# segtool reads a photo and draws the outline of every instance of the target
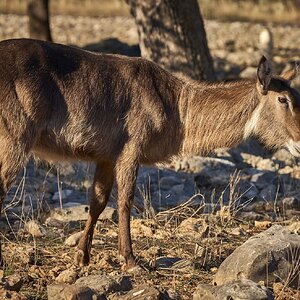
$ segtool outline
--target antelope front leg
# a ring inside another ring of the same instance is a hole
[[[116,178],[118,194],[118,207],[119,227],[118,246],[120,258],[123,263],[122,269],[127,270],[131,269],[136,266],[135,260],[132,249],[132,245],[130,231],[130,214],[133,201],[136,179],[138,168],[138,164],[136,160],[132,160],[130,153],[119,160],[116,166]]]

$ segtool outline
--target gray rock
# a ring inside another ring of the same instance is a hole
[[[263,171],[259,171],[259,173],[253,174],[251,178],[251,182],[255,184],[255,185],[258,189],[262,189],[273,183],[276,179],[276,176],[274,172]]]
[[[272,300],[274,299],[271,293],[265,288],[250,280],[246,279],[241,279],[233,282],[218,286],[215,286],[207,284],[202,284],[198,285],[193,295],[193,300],[226,300],[230,299],[239,300]]]
[[[294,157],[288,150],[284,149],[280,149],[273,154],[273,158],[274,158],[284,163],[284,165],[289,166],[293,166],[295,163],[295,159]]]
[[[89,206],[87,205],[82,205],[74,203],[73,202],[72,206],[67,204],[67,207],[62,209],[58,208],[57,208],[52,212],[51,217],[60,221],[68,222],[71,221],[87,220],[89,213]],[[117,213],[115,208],[110,207],[106,207],[99,217],[99,220],[113,220],[115,221],[117,217]]]
[[[283,211],[284,210],[291,209],[300,210],[300,201],[298,197],[286,197],[280,201],[280,205]]]
[[[156,259],[155,264],[157,268],[164,269],[171,269],[184,271],[191,270],[195,267],[193,267],[193,262],[189,260],[176,257],[160,257]]]
[[[232,176],[233,171],[224,169],[225,170],[219,169],[217,170],[206,168],[199,174],[202,177],[196,176],[195,175],[195,180],[199,188],[203,187],[203,182],[205,187],[206,186],[210,186],[216,187],[214,186],[226,187],[228,184],[230,180],[231,174]]]
[[[159,180],[159,184],[160,188],[165,190],[169,190],[174,186],[178,185],[182,183],[179,177],[173,176],[167,176],[169,177],[164,177]]]
[[[263,159],[262,159],[257,162],[256,167],[261,170],[274,171],[276,171],[279,167],[278,165],[274,163],[275,162],[270,159],[267,158]]]
[[[132,287],[131,281],[130,281],[129,277],[123,276],[118,276],[96,275],[91,275],[89,276],[80,278],[75,282],[76,286],[85,287],[87,287],[97,292],[98,293],[107,293],[121,291],[127,291],[131,289]]]
[[[171,288],[167,290],[166,293],[166,297],[162,299],[169,300],[181,300],[181,298],[180,294],[176,291],[173,289]]]
[[[63,190],[60,192],[55,192],[52,198],[53,201],[57,201],[61,199],[61,200],[65,200],[70,196],[72,195],[73,191],[74,190],[65,189],[67,190]]]
[[[232,170],[236,169],[236,165],[232,162],[228,160],[224,159],[211,157],[206,157],[195,156],[191,157],[182,159],[181,164],[179,168],[179,170],[183,170],[187,172],[197,173],[203,171],[205,168],[211,170]]]
[[[83,235],[83,231],[79,231],[81,232],[77,232],[71,235],[65,240],[64,244],[68,246],[74,247],[75,246],[79,243],[79,241]]]
[[[95,299],[100,300],[106,300],[106,299],[105,295],[101,295],[97,294],[92,290],[90,288],[77,286],[78,285],[58,284],[54,284],[52,285],[48,285],[47,288],[47,299],[50,300],[78,300],[76,299],[85,300],[91,300]]]
[[[175,193],[180,195],[181,194],[184,192],[184,184],[176,184],[178,185],[174,185],[172,188],[172,191],[175,192]]]
[[[214,281],[217,285],[219,285],[243,278],[247,278],[256,282],[263,281],[269,284],[275,282],[279,279],[292,286],[298,281],[300,268],[299,264],[297,265],[295,257],[300,250],[300,236],[292,233],[285,227],[279,225],[275,225],[265,231],[252,237],[239,247],[228,257],[223,262],[220,266],[215,276]],[[294,281],[290,283],[289,279],[291,270],[294,270]]]
[[[10,231],[10,228],[7,223],[8,222],[0,221],[0,231],[2,234],[7,232]]]
[[[252,177],[253,175],[258,174],[263,174],[263,171],[255,169],[256,168],[249,167],[245,167],[244,169],[243,167],[242,173],[248,175]]]
[[[125,295],[122,296],[118,295],[114,295],[109,299],[111,300],[115,300],[119,299],[126,300],[158,300],[162,299],[159,290],[152,286],[145,284],[137,287],[132,290]]]
[[[13,274],[1,280],[4,281],[4,286],[6,290],[14,291],[19,292],[23,284],[23,281],[20,275],[16,274]]]
[[[51,227],[63,228],[66,225],[65,222],[61,220],[57,220],[57,219],[52,217],[48,217],[45,221],[45,225]]]
[[[263,189],[262,190],[259,194],[258,197],[266,201],[274,201],[277,195],[278,190],[276,186],[273,184],[271,184],[269,185]]]
[[[73,269],[67,269],[63,271],[56,277],[56,282],[59,283],[65,283],[70,284],[74,283],[78,275],[77,271]]]
[[[229,233],[232,235],[237,236],[245,236],[246,233],[245,232],[242,228],[238,227],[235,228],[232,229],[232,231],[231,229]]]
[[[257,221],[264,220],[264,215],[257,213],[253,211],[242,211],[237,214],[238,218],[239,218],[246,221]]]
[[[46,235],[46,229],[35,221],[36,220],[31,220],[25,223],[25,228],[29,234],[30,233],[33,236],[38,238]]]
[[[237,189],[239,193],[243,197],[247,199],[252,199],[257,196],[259,192],[255,185],[253,183],[246,181],[240,181],[240,182],[237,187]]]

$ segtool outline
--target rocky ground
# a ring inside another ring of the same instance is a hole
[[[132,233],[135,253],[142,268],[139,273],[125,274],[121,272],[117,252],[117,228],[115,190],[108,206],[98,223],[92,250],[92,260],[89,266],[81,268],[75,267],[73,259],[76,245],[88,213],[88,196],[92,181],[93,165],[84,163],[52,165],[31,161],[9,193],[5,201],[4,214],[0,223],[1,232],[5,233],[4,252],[6,263],[1,274],[2,279],[0,295],[17,299],[69,299],[95,299],[192,299],[274,299],[299,299],[300,207],[300,164],[284,149],[272,154],[264,150],[254,141],[234,149],[218,149],[209,157],[191,157],[175,161],[166,168],[156,168],[142,167],[139,173],[132,216]],[[132,19],[121,17],[103,19],[83,17],[53,16],[52,21],[53,38],[58,42],[77,45],[89,49],[133,55],[139,54],[137,33]],[[251,75],[259,58],[258,37],[264,25],[243,23],[219,23],[215,21],[206,21],[206,28],[219,79]],[[274,68],[280,72],[287,63],[300,60],[300,54],[296,42],[300,37],[300,27],[270,26],[274,40]],[[27,36],[27,20],[25,16],[0,15],[0,39]]]

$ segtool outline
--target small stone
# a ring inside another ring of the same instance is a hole
[[[181,184],[181,179],[177,177],[173,176],[168,176],[160,179],[159,184],[160,188],[163,189],[168,190],[172,188],[175,185]]]
[[[45,236],[46,232],[46,231],[41,225],[37,223],[33,220],[30,221],[29,221],[25,224],[25,228],[29,234],[30,233],[33,237],[41,237]]]
[[[282,175],[285,174],[289,174],[293,173],[294,170],[293,167],[289,166],[286,166],[278,170],[278,173]]]
[[[61,199],[62,200],[66,200],[73,192],[73,190],[65,189],[67,190],[63,190],[60,192],[55,192],[52,198],[53,201],[57,201]]]
[[[280,149],[273,154],[273,158],[274,158],[283,162],[285,166],[290,166],[292,167],[295,163],[295,159],[291,153],[287,150],[285,149]]]
[[[5,278],[5,285],[4,285],[7,290],[19,292],[22,286],[23,282],[23,281],[20,275],[14,274]]]
[[[259,171],[259,172],[252,175],[251,178],[251,182],[254,183],[257,188],[262,189],[266,188],[268,186],[276,180],[276,176],[274,172],[263,171]]]
[[[266,229],[268,228],[273,224],[269,221],[255,221],[254,224],[254,226],[261,229]]]
[[[177,229],[177,234],[180,236],[191,236],[198,239],[203,238],[204,238],[208,235],[209,227],[203,219],[192,218],[188,218],[184,220],[183,220]]]
[[[115,208],[111,207],[108,207],[108,205],[100,215],[98,219],[98,220],[103,221],[107,221],[105,220],[111,221],[115,221],[113,222],[117,221],[117,210]]]
[[[230,232],[231,235],[239,236],[243,236],[245,235],[245,231],[241,228],[239,227],[235,227],[237,228],[233,228]]]
[[[48,217],[45,221],[45,225],[51,227],[62,228],[66,225],[65,224],[63,221],[59,220],[56,219],[52,217]]]
[[[174,269],[181,271],[185,271],[194,269],[194,265],[192,261],[189,260],[176,257],[159,257],[158,259],[157,257],[155,264],[157,268],[164,269]]]
[[[131,233],[133,236],[146,237],[151,237],[154,235],[155,231],[156,225],[154,221],[148,221],[140,219],[135,219],[131,221]]]
[[[181,298],[178,292],[177,292],[173,289],[169,289],[166,291],[168,299],[171,300],[181,300]]]
[[[48,271],[50,272],[48,273],[51,278],[54,279],[58,276],[62,269],[62,267],[60,266],[56,266]]]
[[[72,269],[68,269],[63,271],[57,276],[56,281],[56,282],[60,283],[64,283],[73,284],[75,282],[78,275],[76,271]]]
[[[283,210],[290,209],[300,210],[300,202],[298,198],[296,197],[286,197],[288,198],[284,198],[281,202],[281,205]]]
[[[270,171],[276,171],[279,167],[278,165],[274,163],[271,159],[262,159],[258,161],[256,166],[258,169]]]
[[[270,184],[261,191],[258,196],[259,198],[263,199],[268,202],[269,201],[274,201],[277,195],[278,189],[277,191],[277,187],[273,184]]]
[[[116,296],[109,299],[114,300],[120,299],[123,300],[160,300],[161,298],[161,293],[155,287],[145,284],[135,288],[123,296],[115,295]]]
[[[172,191],[176,193],[177,194],[182,194],[184,189],[184,184],[177,184],[179,185],[175,185],[172,187]]]
[[[243,211],[248,212],[254,212],[258,214],[268,212],[273,212],[274,210],[274,205],[271,203],[262,200],[260,201],[256,201],[243,208]]]
[[[9,231],[10,229],[6,222],[0,221],[0,232],[3,234]]]
[[[237,214],[240,219],[247,221],[257,221],[265,219],[264,215],[256,213],[257,212],[250,211],[246,211],[244,212],[240,212]]]
[[[6,290],[5,288],[1,287],[0,288],[0,299],[4,299],[19,300],[27,300],[28,298],[26,296],[22,295],[21,296],[18,292]]]
[[[72,203],[73,204],[62,209],[58,208],[53,211],[51,215],[52,218],[65,222],[76,221],[86,221],[89,215],[89,206],[87,205],[83,205]],[[99,217],[98,220],[109,220],[116,221],[117,213],[115,208],[110,207],[106,207]],[[67,202],[66,205],[68,204]]]
[[[87,287],[77,286],[78,285],[59,284],[55,284],[53,285],[48,285],[47,288],[47,294],[48,300],[78,300],[76,299],[85,300],[90,300],[94,299],[101,300],[106,300],[106,296],[97,294],[91,289]]]
[[[79,232],[75,233],[70,236],[65,240],[64,244],[68,246],[72,246],[70,247],[76,246],[79,242],[79,241],[83,235],[84,230]]]
[[[93,183],[91,180],[86,180],[88,179],[84,180],[83,185],[84,188],[89,189],[92,187]]]
[[[83,287],[87,287],[97,292],[98,293],[105,293],[121,291],[127,291],[131,289],[132,287],[131,281],[130,281],[129,277],[123,276],[117,276],[97,275],[88,275],[90,276],[80,278],[76,281],[76,285],[79,286]]]
[[[100,269],[108,269],[112,267],[116,266],[112,259],[108,253],[103,254],[105,255],[101,254],[97,255],[97,267],[98,265]]]
[[[292,232],[296,234],[300,235],[300,221],[296,222],[294,222],[288,225],[288,229]]]
[[[244,198],[248,199],[252,199],[256,197],[259,193],[258,189],[256,187],[253,183],[246,181],[241,181],[238,185],[237,190],[238,188],[239,192],[243,197]]]

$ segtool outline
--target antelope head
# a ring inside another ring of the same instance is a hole
[[[296,89],[291,87],[291,83],[299,74],[300,68],[298,64],[292,69],[277,76],[273,76],[270,62],[264,57],[262,57],[259,63],[257,71],[256,93],[259,99],[258,104],[247,126],[252,128],[254,134],[268,147],[275,148],[285,147],[295,156],[300,156],[300,94]]]

